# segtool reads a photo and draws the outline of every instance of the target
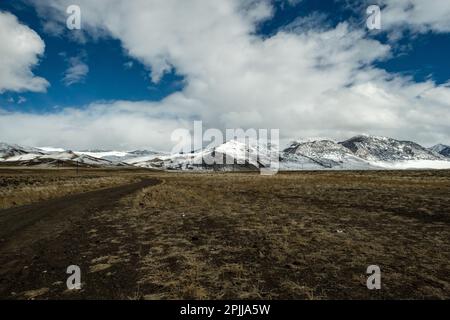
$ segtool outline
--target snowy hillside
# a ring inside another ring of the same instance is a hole
[[[110,161],[82,154],[77,154],[71,151],[52,151],[55,150],[63,150],[58,148],[43,148],[43,149],[6,144],[7,143],[0,143],[0,161],[8,164],[12,164],[28,166],[57,166],[70,165],[77,166],[75,165],[88,166],[110,166],[115,165]]]
[[[92,157],[110,161],[114,163],[123,163],[132,164],[136,162],[144,161],[146,159],[148,160],[157,155],[162,154],[157,152],[145,150],[127,151],[115,151],[93,150],[88,150],[86,151],[75,151],[76,154],[81,155],[86,155]]]
[[[437,145],[428,149],[414,142],[408,141],[401,141],[390,138],[364,135],[360,135],[341,142],[337,142],[330,139],[304,139],[291,142],[285,149],[281,150],[253,142],[247,144],[234,140],[229,141],[221,145],[187,153],[171,154],[146,150],[126,151],[93,150],[75,151],[67,151],[63,149],[51,147],[41,148],[26,147],[10,144],[0,143],[0,161],[10,165],[29,166],[48,166],[53,167],[78,165],[99,167],[108,166],[131,166],[164,170],[221,171],[256,170],[269,167],[279,161],[279,169],[287,171],[296,170],[365,170],[388,169],[450,169],[450,148],[445,145]]]
[[[148,160],[132,162],[135,166],[169,170],[218,170],[222,171],[233,170],[255,170],[270,166],[270,151],[265,146],[252,143],[246,144],[235,140],[231,140],[216,147],[212,147],[196,152],[180,154],[164,155],[154,156]]]
[[[287,148],[283,151],[282,158],[283,167],[288,170],[303,169],[358,169],[362,170],[367,169],[374,169],[377,167],[372,165],[367,161],[356,156],[347,148],[336,142],[329,140],[317,140],[319,141],[298,142],[294,142]]]
[[[438,144],[428,149],[430,150],[441,155],[445,157],[450,158],[450,146],[445,145],[441,144]]]
[[[0,161],[16,156],[32,154],[41,155],[44,153],[42,150],[35,148],[19,146],[17,145],[4,143],[0,143]]]
[[[390,138],[365,135],[360,135],[339,143],[351,151],[355,155],[363,159],[370,161],[383,161],[387,162],[411,160],[445,160],[443,157],[423,147],[416,143],[409,141],[401,141]]]

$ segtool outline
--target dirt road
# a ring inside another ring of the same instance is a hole
[[[128,269],[109,273],[107,278],[97,275],[96,271],[109,268],[108,260],[115,259],[113,253],[121,249],[125,242],[129,247],[133,245],[133,232],[127,233],[125,222],[118,228],[111,220],[101,223],[98,215],[117,208],[117,204],[120,199],[141,189],[161,183],[156,179],[145,179],[137,183],[73,195],[0,211],[0,298],[7,299],[52,298],[133,298],[135,287],[133,261],[137,258],[131,249],[127,262],[119,265]],[[82,271],[82,283],[89,283],[80,291],[66,291],[66,270],[69,265],[78,265]]]

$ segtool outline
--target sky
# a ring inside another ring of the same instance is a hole
[[[96,1],[82,0],[1,0],[0,5],[0,141],[25,145],[61,147],[71,149],[114,149],[129,150],[138,148],[170,150],[174,143],[170,137],[177,128],[192,129],[194,120],[202,120],[205,128],[279,129],[281,138],[287,141],[309,137],[324,137],[341,140],[360,134],[371,134],[416,141],[428,146],[438,143],[450,144],[450,0],[435,0],[432,6],[422,0],[349,1],[281,0],[163,0],[100,0]],[[368,30],[366,23],[368,6],[375,4],[381,8],[381,30]],[[77,4],[81,11],[81,30],[70,30],[66,25],[68,5]]]

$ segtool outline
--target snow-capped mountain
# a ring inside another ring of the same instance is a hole
[[[132,165],[134,161],[141,161],[148,160],[155,156],[161,154],[156,152],[146,150],[126,151],[89,150],[79,151],[75,151],[65,150],[61,148],[49,147],[36,148],[4,143],[0,143],[0,162],[10,165],[33,166],[70,166],[74,165],[89,166],[123,166]],[[126,163],[127,160],[131,163]]]
[[[290,143],[292,144],[282,152],[283,159],[281,168],[285,170],[295,170],[302,169],[321,170],[325,169],[348,170],[391,169],[443,169],[450,168],[450,161],[434,151],[425,148],[416,143],[409,141],[401,141],[390,138],[365,135],[360,135],[341,142],[337,142],[330,140],[310,140]]]
[[[370,136],[358,136],[342,142],[338,142],[327,139],[294,141],[286,148],[278,153],[279,165],[280,170],[359,170],[382,169],[435,168],[450,168],[450,161],[446,161],[443,157],[413,142],[396,140],[389,138]],[[225,171],[248,170],[256,170],[269,167],[271,162],[277,159],[270,152],[270,147],[265,147],[254,142],[246,144],[235,140],[231,140],[219,146],[206,148],[200,151],[193,151],[189,153],[169,154],[154,154],[150,156],[134,158],[124,161],[134,166],[165,170],[192,170],[197,171],[208,170]]]
[[[290,146],[283,151],[282,160],[283,166],[281,167],[292,170],[309,168],[307,169],[374,169],[377,167],[370,164],[369,162],[354,155],[352,151],[337,142],[330,140],[315,140],[317,141],[297,142],[292,142]]]
[[[108,160],[93,157],[89,155],[81,154],[81,155],[71,151],[65,151],[61,152],[55,152],[44,155],[35,159],[38,160],[43,160],[49,163],[49,162],[58,165],[60,161],[65,162],[69,162],[76,165],[97,166],[112,166],[115,164]]]
[[[11,157],[30,154],[31,154],[41,155],[45,153],[42,150],[35,148],[19,146],[14,144],[0,143],[0,161]]]
[[[408,141],[401,141],[390,138],[365,135],[359,135],[342,142],[340,144],[350,150],[354,155],[369,161],[383,161],[387,162],[413,160],[443,160],[443,157],[429,150],[414,142]]]
[[[76,165],[85,166],[110,166],[115,165],[110,161],[90,156],[89,155],[77,154],[71,151],[58,151],[64,149],[56,148],[39,148],[27,147],[3,143],[0,143],[0,161],[10,165],[31,166],[78,166]]]
[[[450,158],[450,146],[449,146],[442,144],[438,144],[428,149],[445,157],[446,157]]]
[[[186,153],[171,154],[145,150],[125,151],[92,150],[76,151],[67,151],[63,149],[50,147],[42,148],[26,147],[4,143],[0,143],[0,161],[9,165],[34,166],[72,166],[76,165],[101,167],[106,166],[131,166],[164,170],[223,171],[256,170],[269,167],[279,161],[279,170],[360,170],[383,169],[450,169],[449,147],[444,145],[437,145],[428,149],[414,142],[408,141],[401,141],[390,138],[364,135],[360,135],[341,142],[337,142],[330,139],[304,139],[291,142],[285,149],[279,151],[277,146],[263,145],[256,142],[243,143],[236,140],[232,140],[220,145]]]
[[[135,162],[139,158],[143,158],[142,161],[151,159],[153,156],[161,154],[157,152],[146,150],[124,151],[99,150],[86,150],[84,151],[75,151],[76,154],[81,155],[87,155],[93,157],[110,161],[114,163],[126,163],[131,164]]]
[[[278,158],[278,152],[274,155],[270,153],[270,145],[266,146],[252,142],[246,144],[235,140],[231,140],[216,147],[209,147],[197,152],[172,154],[173,155],[155,155],[149,160],[128,162],[136,166],[150,168],[170,170],[215,170],[222,171],[245,170],[257,170],[260,168],[265,168],[270,166],[271,156]]]

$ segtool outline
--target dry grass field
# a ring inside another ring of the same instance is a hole
[[[161,184],[147,187],[123,197],[115,204],[107,208],[80,213],[80,219],[72,221],[73,227],[38,239],[25,250],[8,238],[1,253],[5,257],[16,259],[16,263],[0,270],[0,276],[8,273],[8,278],[0,283],[0,296],[13,299],[41,298],[189,299],[450,299],[450,171],[371,171],[367,172],[314,172],[282,173],[275,176],[262,176],[252,173],[204,174],[135,172],[96,173],[96,180],[108,183],[139,178],[157,179]],[[65,287],[65,267],[76,262],[83,271],[83,290],[68,292]],[[366,286],[366,267],[374,264],[380,266],[382,274],[382,290],[368,290]],[[76,181],[77,187],[89,184],[89,171],[84,182],[63,178],[50,181],[63,184]],[[7,183],[1,187],[2,199],[6,197],[3,188],[12,189],[4,175],[0,176]],[[22,231],[34,234],[40,226],[34,226]],[[22,183],[19,192],[25,188],[26,183]]]
[[[293,299],[364,298],[450,298],[450,177],[449,172],[312,172],[308,173],[280,174],[273,177],[239,174],[205,175],[176,175],[164,177],[164,184],[157,188],[150,188],[129,199],[131,209],[127,213],[133,216],[140,241],[149,250],[142,258],[139,283],[151,293],[148,298],[248,298]],[[372,264],[381,266],[383,290],[370,292],[366,287],[366,267]]]
[[[128,183],[136,181],[137,177],[124,174],[118,175],[106,176],[100,172],[93,171],[89,171],[78,174],[75,169],[71,170],[50,170],[28,169],[16,171],[17,170],[4,169],[0,171],[0,209],[5,209],[20,205],[24,205],[54,198],[66,195],[84,192],[109,187]]]

